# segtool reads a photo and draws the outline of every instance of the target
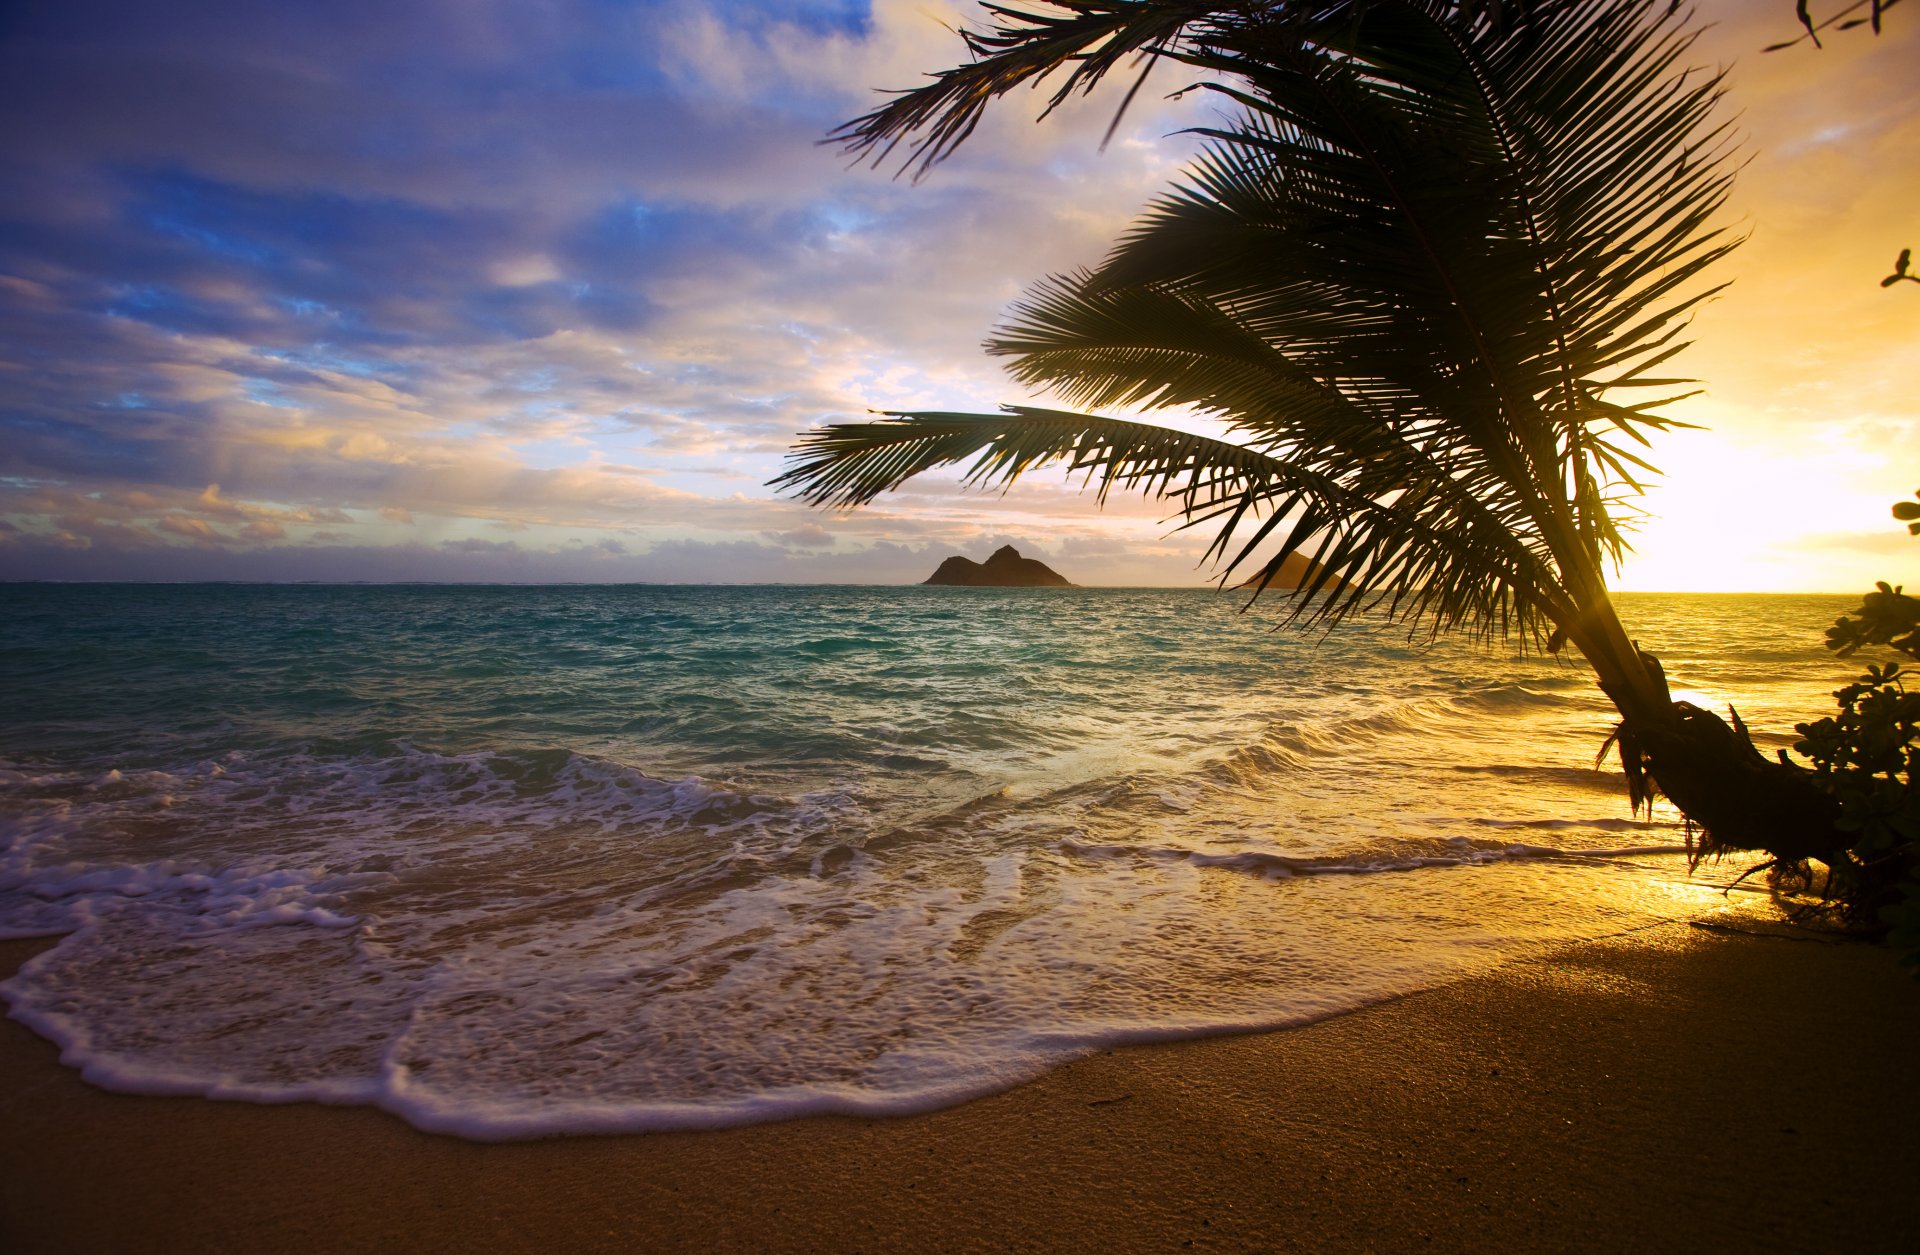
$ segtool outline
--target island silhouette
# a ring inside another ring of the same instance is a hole
[[[958,555],[946,559],[923,584],[929,585],[987,587],[1075,587],[1072,583],[1038,560],[1022,557],[1015,547],[1008,545],[997,550],[982,564]]]

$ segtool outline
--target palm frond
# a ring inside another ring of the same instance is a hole
[[[1328,624],[1365,606],[1440,628],[1533,634],[1546,622],[1581,643],[1587,607],[1604,604],[1607,571],[1627,549],[1622,520],[1654,469],[1642,453],[1686,381],[1661,368],[1684,347],[1686,318],[1715,291],[1698,280],[1739,241],[1713,225],[1731,180],[1728,130],[1713,119],[1720,78],[1684,68],[1694,42],[1684,14],[1662,0],[1570,0],[1529,5],[1522,24],[1455,0],[1332,0],[1227,6],[1141,0],[1088,0],[1051,19],[1002,8],[995,42],[969,44],[982,59],[852,125],[848,142],[872,145],[924,131],[919,157],[928,164],[962,140],[990,96],[1056,69],[1072,68],[1057,100],[1098,80],[1123,48],[1178,60],[1235,108],[1180,185],[1158,199],[1100,267],[1039,284],[988,343],[1019,381],[1085,407],[1192,407],[1221,419],[1230,439],[1212,441],[1124,420],[1019,408],[1000,416],[912,415],[809,434],[778,483],[819,504],[859,504],[930,467],[974,459],[973,481],[1006,483],[1028,468],[1059,460],[1097,480],[1101,497],[1116,484],[1168,496],[1188,525],[1216,528],[1208,558],[1271,572],[1296,554],[1320,572],[1293,613]],[[1614,402],[1614,388],[1661,389],[1656,401]]]
[[[933,76],[933,81],[917,89],[895,93],[891,101],[835,129],[825,142],[837,144],[855,156],[881,166],[901,142],[918,134],[902,167],[923,175],[970,137],[989,102],[1018,86],[1040,82],[1065,68],[1066,75],[1047,103],[1042,117],[1078,94],[1089,93],[1106,74],[1132,56],[1152,57],[1178,39],[1189,24],[1207,20],[1219,6],[1206,0],[1062,0],[1039,10],[990,3],[983,5],[993,20],[986,28],[960,32],[971,60]]]
[[[889,413],[874,422],[828,425],[805,434],[775,484],[813,505],[846,508],[863,505],[927,469],[970,462],[963,478],[971,488],[1009,487],[1027,472],[1056,463],[1085,478],[1101,503],[1115,487],[1167,500],[1187,527],[1216,525],[1206,557],[1221,562],[1223,580],[1253,557],[1261,542],[1284,531],[1281,554],[1301,553],[1329,578],[1301,590],[1289,617],[1336,621],[1355,611],[1382,607],[1402,617],[1435,617],[1435,627],[1492,626],[1495,621],[1538,635],[1542,623],[1571,611],[1556,602],[1543,562],[1497,527],[1464,526],[1458,511],[1476,504],[1458,495],[1401,493],[1387,501],[1368,495],[1334,467],[1278,458],[1257,448],[1158,425],[1038,407],[1008,406],[1000,415],[937,412]],[[1234,545],[1242,524],[1255,527],[1252,537]]]
[[[1115,125],[1137,91],[1153,58],[1183,59],[1189,47],[1204,46],[1241,26],[1282,23],[1323,6],[1315,0],[1268,0],[1264,3],[1223,4],[1216,0],[1043,0],[1035,8],[983,2],[989,20],[983,27],[959,31],[970,60],[931,76],[932,81],[914,89],[890,92],[890,101],[836,128],[825,141],[875,165],[883,165],[902,142],[910,145],[902,168],[920,178],[970,137],[989,103],[1020,86],[1036,86],[1064,71],[1041,113],[1042,118],[1077,95],[1089,95],[1108,74],[1128,61],[1142,61],[1142,74],[1116,112]],[[1441,7],[1465,21],[1485,21],[1500,29],[1520,25],[1537,13],[1579,0],[1442,0]]]

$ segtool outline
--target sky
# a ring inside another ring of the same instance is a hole
[[[1137,108],[1102,152],[1115,97],[1098,97],[1035,125],[1038,97],[1004,100],[960,154],[918,184],[858,165],[817,140],[894,88],[955,62],[971,6],[934,0],[673,0],[191,0],[12,0],[0,12],[0,579],[912,582],[950,555],[1014,544],[1082,584],[1201,585],[1203,536],[1175,531],[1157,502],[1114,498],[1104,510],[1058,475],[1034,475],[1006,494],[963,492],[953,476],[927,476],[857,512],[812,511],[766,488],[798,432],[877,409],[976,409],[1036,400],[979,349],[1007,305],[1044,275],[1092,263],[1199,147],[1182,129],[1218,117],[1203,93]],[[1747,158],[1727,221],[1750,238],[1723,269],[1733,288],[1699,313],[1682,367],[1708,389],[1671,412],[1709,430],[1669,435],[1653,457],[1664,470],[1618,584],[1625,589],[1855,592],[1882,578],[1920,585],[1920,547],[1887,513],[1920,483],[1920,283],[1879,287],[1902,246],[1920,247],[1920,13],[1895,8],[1878,39],[1862,30],[1763,56],[1796,31],[1791,0],[1701,0],[1700,64],[1726,67]]]

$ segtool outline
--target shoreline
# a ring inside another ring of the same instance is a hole
[[[1910,1053],[1920,1034],[1920,986],[1880,947],[1705,930],[1676,923],[1566,949],[1297,1029],[1121,1048],[1069,1064],[1019,1088],[924,1115],[877,1119],[828,1116],[710,1131],[478,1143],[424,1133],[371,1108],[254,1104],[106,1093],[58,1064],[53,1045],[11,1019],[0,1030],[0,1243],[15,1251],[253,1251],[319,1242],[334,1250],[1399,1250],[1906,1250],[1920,1230],[1920,1076]],[[51,941],[0,942],[0,971],[8,972]]]

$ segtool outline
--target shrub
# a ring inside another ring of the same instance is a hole
[[[1796,727],[1802,739],[1794,747],[1810,761],[1819,784],[1836,798],[1841,810],[1840,829],[1852,838],[1843,856],[1830,865],[1822,895],[1850,925],[1886,935],[1920,976],[1920,777],[1920,690],[1908,688],[1917,672],[1897,661],[1871,665],[1852,683],[1835,692],[1837,713]],[[1881,581],[1853,612],[1838,619],[1826,633],[1826,646],[1844,658],[1864,647],[1878,647],[1920,662],[1920,599],[1905,594],[1902,588]],[[1902,501],[1892,512],[1920,536],[1920,503]],[[1809,868],[1798,865],[1784,869],[1811,883]]]

